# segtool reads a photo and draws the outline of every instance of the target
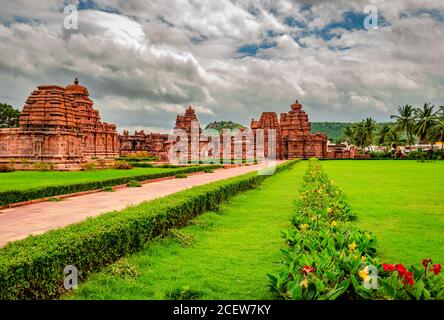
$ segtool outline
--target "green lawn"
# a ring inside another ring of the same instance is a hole
[[[430,257],[437,263],[444,264],[444,161],[429,163],[419,163],[415,161],[372,160],[364,161],[345,161],[325,161],[321,162],[327,173],[344,191],[353,210],[358,216],[357,222],[361,227],[374,231],[378,239],[378,251],[381,258],[393,262],[403,262],[409,264],[419,264],[424,257]]]
[[[115,178],[126,177],[163,172],[177,171],[179,169],[173,168],[134,168],[130,170],[122,170],[112,169],[89,171],[18,171],[7,173],[0,173],[0,192],[12,190],[24,190],[41,187],[80,183],[94,181],[106,180]]]
[[[127,263],[135,268],[140,275],[127,277],[105,270],[92,276],[73,293],[63,297],[67,299],[165,299],[182,289],[196,298],[205,299],[271,299],[266,273],[279,271],[278,261],[282,258],[279,249],[285,247],[279,232],[287,228],[302,177],[306,170],[307,162],[300,162],[291,170],[282,172],[268,179],[257,189],[246,192],[235,197],[218,212],[208,212],[195,219],[194,223],[180,230],[178,235],[154,242],[138,253],[127,258]],[[430,257],[437,263],[444,263],[444,162],[420,163],[413,161],[325,161],[321,163],[327,173],[344,191],[354,211],[358,217],[357,223],[363,228],[374,231],[378,238],[378,255],[384,261],[420,264],[423,257]]]
[[[302,177],[306,170],[307,162],[295,164],[293,169],[279,173],[263,182],[259,188],[238,195],[217,212],[208,212],[197,218],[197,222],[182,229],[179,237],[160,240],[148,246],[139,253],[127,258],[129,264],[135,266],[140,275],[135,278],[112,275],[109,271],[103,271],[90,277],[88,281],[80,286],[74,293],[63,297],[69,299],[166,299],[170,293],[186,287],[201,299],[272,299],[268,286],[267,273],[280,270],[277,263],[281,258],[280,248],[286,247],[279,232],[289,227],[289,218],[294,209],[294,202],[297,196]]]

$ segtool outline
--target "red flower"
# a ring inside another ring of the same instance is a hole
[[[432,263],[432,260],[430,259],[423,259],[422,264],[425,268],[427,267],[429,263]]]
[[[390,264],[382,263],[382,268],[383,266],[384,271],[389,272],[391,272],[395,270],[395,266],[394,264]]]
[[[407,270],[404,265],[400,264],[396,264],[395,267],[399,274],[402,275],[406,273],[407,271]]]
[[[408,285],[412,286],[414,284],[414,280],[412,274],[412,272],[407,272],[401,275],[401,276],[403,283],[405,286]]]
[[[304,266],[302,269],[302,270],[304,274],[313,273],[314,271],[314,267],[310,266]]]
[[[439,264],[435,264],[430,268],[430,272],[431,271],[436,275],[438,275],[440,273],[441,269],[441,265]]]

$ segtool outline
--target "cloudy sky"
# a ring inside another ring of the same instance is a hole
[[[328,1],[252,0],[167,0],[91,0],[79,1],[45,0],[0,0],[0,100],[21,109],[29,94],[40,84],[68,85],[76,76],[87,87],[104,121],[116,123],[120,131],[124,128],[164,131],[172,127],[177,113],[182,112],[187,105],[195,106],[202,124],[217,120],[232,120],[247,125],[263,111],[285,112],[296,98],[303,103],[312,121],[354,121],[369,116],[385,122],[399,104],[422,105],[425,101],[440,105],[444,104],[444,0],[367,0],[363,1],[335,0]],[[78,30],[68,30],[63,26],[67,15],[63,10],[68,3],[78,7]],[[378,11],[378,28],[366,29],[364,8],[374,5]]]

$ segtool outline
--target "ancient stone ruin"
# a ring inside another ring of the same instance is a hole
[[[0,129],[0,163],[12,165],[19,169],[33,169],[33,164],[40,163],[49,163],[55,170],[79,170],[86,161],[96,158],[113,158],[119,155],[118,135],[115,125],[101,122],[99,112],[93,108],[93,102],[89,97],[89,93],[86,87],[79,85],[77,78],[73,84],[63,87],[55,85],[41,85],[31,94],[27,100],[20,117],[20,128]]]
[[[220,159],[231,160],[238,158],[246,159],[250,157],[257,158],[274,156],[278,159],[308,158],[312,157],[323,158],[353,158],[355,154],[354,149],[346,148],[346,146],[328,146],[327,136],[322,133],[311,134],[311,125],[307,115],[298,101],[297,101],[292,104],[289,112],[281,113],[279,121],[276,112],[263,112],[259,120],[251,120],[251,131],[243,129],[238,134],[242,136],[240,140],[233,136],[229,137],[224,149],[223,139],[227,139],[223,132],[216,136],[206,136],[200,125],[195,111],[191,106],[186,109],[184,115],[177,115],[176,122],[173,132],[176,136],[176,140],[168,141],[168,135],[151,133],[146,134],[142,131],[130,136],[126,130],[119,138],[121,145],[121,153],[126,154],[141,151],[146,151],[153,155],[162,155],[163,159],[172,147],[176,147],[174,152],[177,159],[179,157],[178,146],[180,142],[179,131],[184,135],[187,141],[187,161],[209,158],[218,153]],[[248,144],[252,146],[253,150],[247,149]],[[216,145],[210,142],[217,140]],[[270,151],[276,152],[271,156]],[[275,144],[275,148],[269,147]]]
[[[167,161],[169,155],[174,154],[181,140],[179,136],[170,140],[168,134],[136,132],[131,136],[125,129],[119,137],[115,125],[102,122],[86,87],[80,85],[76,79],[74,83],[65,87],[53,85],[40,85],[28,98],[21,114],[18,128],[0,129],[0,164],[12,165],[18,169],[33,169],[36,164],[45,163],[58,170],[74,170],[81,169],[85,162],[95,159],[112,159],[118,156],[143,151],[158,157],[161,161]],[[178,115],[173,132],[182,134],[187,141],[186,159],[195,161],[216,157],[226,160],[272,157],[279,159],[310,158],[355,158],[355,150],[341,145],[328,146],[326,134],[320,133],[311,134],[309,118],[297,100],[289,112],[281,113],[279,121],[276,112],[263,112],[259,120],[251,120],[251,130],[245,129],[238,131],[236,135],[231,135],[226,132],[207,134],[201,129],[195,110],[189,106],[183,115]]]
[[[277,120],[277,115],[273,112],[264,112],[259,121],[252,120],[251,128],[254,130],[260,129],[264,129],[265,133],[265,144],[268,145],[268,135],[267,133],[269,129],[275,129],[276,133],[276,141],[277,159],[284,159],[307,158],[313,157],[322,158],[327,158],[327,136],[322,133],[310,134],[311,125],[306,112],[302,110],[302,105],[297,101],[291,105],[291,111],[280,114],[280,121]]]

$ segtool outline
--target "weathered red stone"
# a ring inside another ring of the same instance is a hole
[[[83,86],[79,85],[77,79],[75,83],[64,88],[56,85],[40,85],[28,98],[21,114],[18,128],[0,130],[0,163],[9,163],[18,168],[27,169],[33,169],[32,164],[38,162],[51,163],[55,169],[63,170],[80,169],[83,163],[94,157],[101,158],[112,158],[118,156],[119,150],[116,125],[100,122],[99,112],[93,108],[93,102],[89,97],[88,90]]]
[[[120,150],[120,154],[123,155],[140,152],[147,152],[149,155],[158,156],[162,153],[168,152],[169,148],[171,144],[168,140],[168,134],[150,133],[145,134],[143,130],[139,131],[135,131],[134,135],[130,135],[127,130],[124,130],[122,135],[119,135]]]

